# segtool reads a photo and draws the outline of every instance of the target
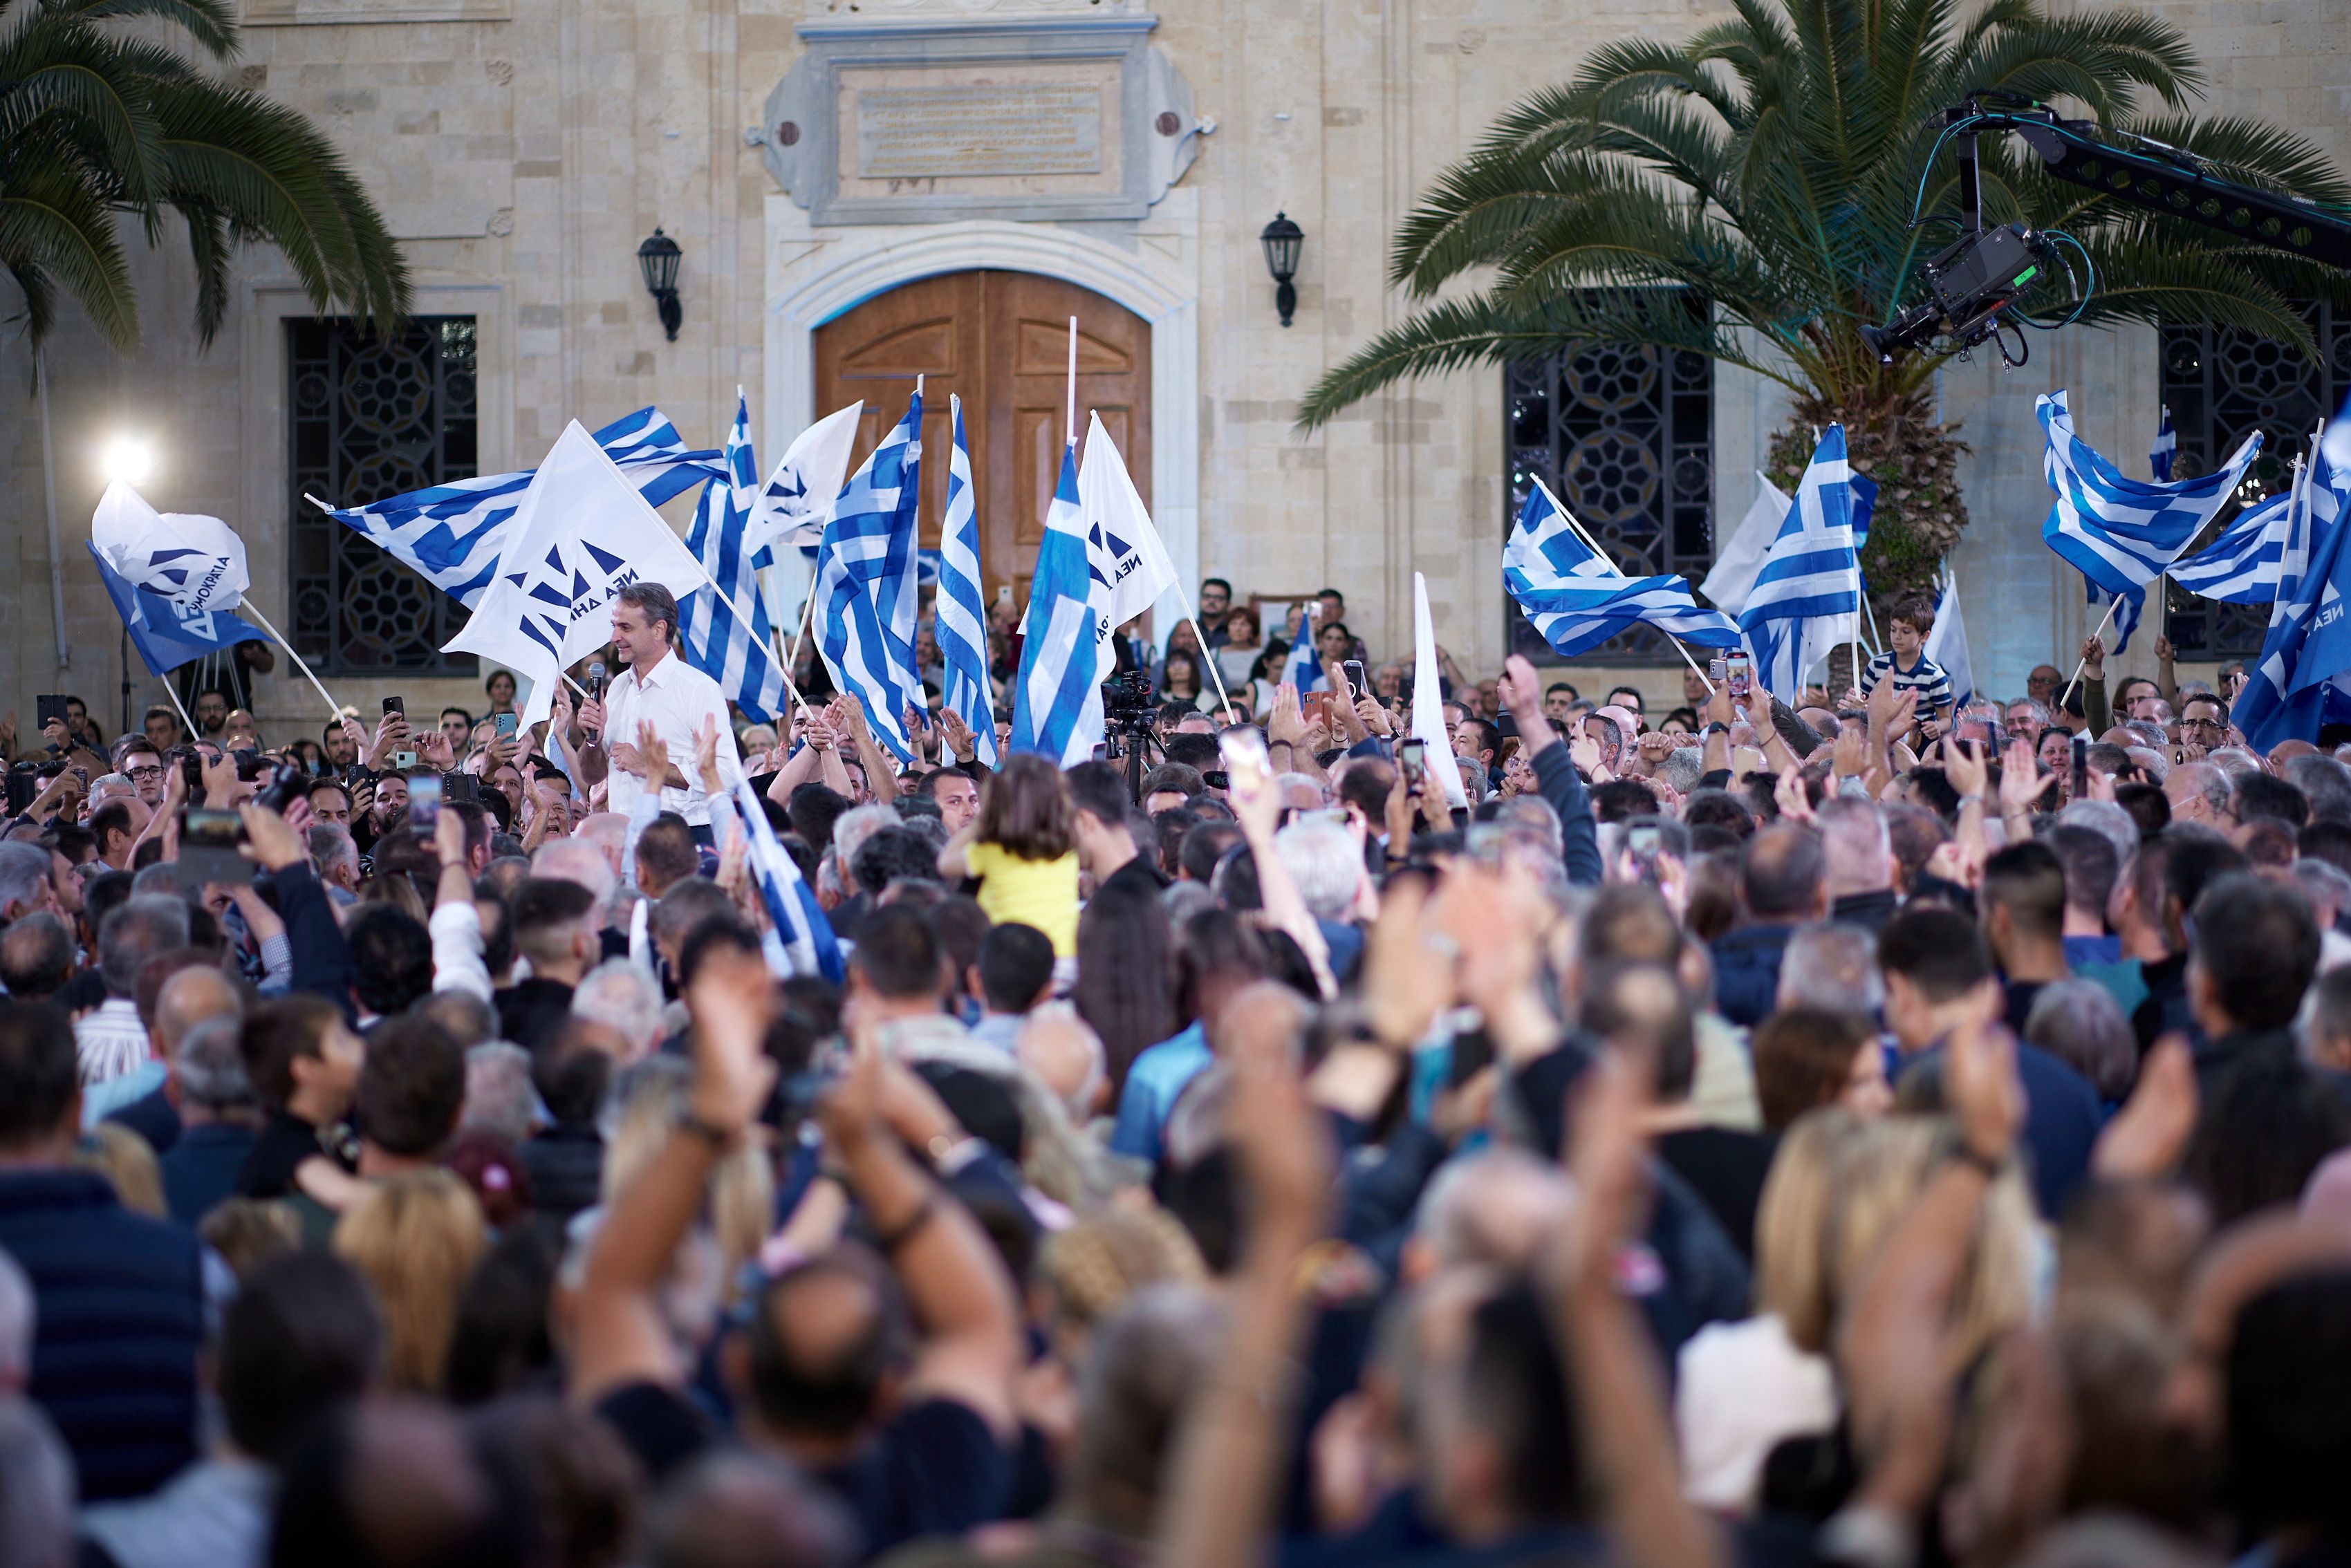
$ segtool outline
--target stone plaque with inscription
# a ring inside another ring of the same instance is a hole
[[[753,133],[777,178],[819,225],[936,222],[969,215],[1026,219],[1140,218],[1190,162],[1196,137],[1188,89],[1146,39],[1156,17],[1123,11],[1091,16],[810,25],[799,29],[810,48],[768,99],[767,123]]]

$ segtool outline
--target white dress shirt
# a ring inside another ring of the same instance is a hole
[[[133,998],[110,997],[100,1007],[78,1019],[74,1025],[79,1078],[86,1088],[130,1073],[147,1061],[151,1054],[148,1030],[140,1021]]]
[[[713,679],[687,664],[673,650],[645,673],[632,666],[613,681],[606,695],[605,747],[637,744],[639,722],[650,722],[668,750],[669,763],[688,781],[684,789],[666,788],[661,790],[662,810],[677,811],[690,826],[708,826],[711,809],[696,768],[693,735],[698,726],[715,726],[717,734],[716,764],[723,789],[731,789],[743,774],[725,695]],[[643,780],[614,765],[609,776],[607,810],[631,815],[646,788]]]

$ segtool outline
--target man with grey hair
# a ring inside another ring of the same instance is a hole
[[[1546,1239],[1554,1233],[1573,1200],[1573,1191],[1560,1166],[1516,1145],[1499,1145],[1444,1162],[1424,1189],[1402,1258],[1404,1279],[1417,1283],[1445,1270],[1480,1265],[1511,1275],[1528,1267]]]
[[[1822,836],[1824,885],[1832,919],[1876,932],[1892,919],[1898,901],[1895,887],[1897,866],[1885,814],[1873,800],[1843,796],[1833,796],[1822,801],[1816,814]]]
[[[615,1063],[617,1068],[657,1051],[664,1035],[664,1003],[659,988],[647,970],[627,960],[614,959],[602,963],[581,977],[572,995],[571,1014],[611,1028],[627,1044],[630,1053]]]
[[[510,1043],[495,1040],[473,1046],[465,1051],[465,1092],[459,1117],[459,1132],[486,1132],[518,1148],[532,1132],[537,1114],[530,1053]]]
[[[1685,798],[1696,788],[1704,771],[1704,751],[1699,747],[1690,746],[1676,748],[1659,764],[1656,777]]]
[[[2107,1105],[2118,1104],[2127,1093],[2139,1064],[2136,1033],[2109,990],[2089,979],[2064,979],[2049,983],[2035,996],[2022,1031],[2026,1042],[2053,1054],[2082,1075]]]
[[[1327,795],[1322,783],[1310,776],[1294,771],[1279,774],[1275,780],[1282,807],[1287,810],[1300,811],[1321,810],[1327,805]]]
[[[0,924],[10,922],[36,910],[53,908],[53,897],[49,881],[51,869],[50,852],[33,842],[0,841]]]
[[[0,983],[13,1000],[47,1000],[64,988],[74,974],[77,954],[72,930],[57,915],[41,909],[12,921],[0,935]]]
[[[307,831],[308,847],[318,872],[318,875],[330,901],[340,907],[354,904],[360,883],[360,858],[357,844],[347,827],[333,823],[316,823]]]
[[[139,1018],[135,997],[141,973],[148,960],[172,948],[187,946],[190,936],[188,906],[178,898],[136,893],[128,902],[107,915],[99,932],[99,971],[108,992],[104,1004],[75,1022],[75,1033],[80,1080],[85,1088],[132,1071],[149,1058],[149,1032]],[[39,853],[45,885],[47,854]]]
[[[1776,1000],[1777,1009],[1801,1006],[1874,1017],[1884,1004],[1884,983],[1877,963],[1876,936],[1868,928],[1834,921],[1801,926],[1789,939],[1781,967]]]
[[[2314,753],[2294,757],[2286,762],[2281,771],[2283,778],[2303,790],[2310,803],[2311,820],[2351,823],[2351,768],[2333,757]]]
[[[2175,823],[2194,823],[2225,831],[2231,823],[2230,807],[2233,788],[2230,776],[2212,761],[2193,761],[2174,767],[2161,785]]]
[[[168,966],[172,970],[156,988],[148,1012],[150,1059],[133,1072],[90,1089],[82,1101],[85,1129],[101,1119],[120,1123],[140,1134],[160,1156],[175,1146],[183,1124],[178,1108],[180,1095],[172,1082],[182,1042],[197,1025],[214,1019],[240,1019],[243,1013],[244,995],[222,970],[193,954],[166,954],[160,966],[151,964],[147,980],[153,984],[152,968]]]
[[[241,1020],[227,1013],[194,1024],[179,1043],[172,1069],[182,1134],[159,1161],[165,1200],[173,1221],[193,1228],[219,1203],[235,1196],[238,1176],[257,1138],[263,1117],[261,1105],[246,1070],[240,1048]]]
[[[1362,854],[1350,832],[1329,821],[1304,820],[1280,830],[1275,838],[1276,853],[1314,918],[1325,925],[1343,920],[1364,874]]]
[[[2070,802],[2056,814],[2055,824],[2088,828],[2107,840],[2116,851],[2117,864],[2127,861],[2137,848],[2141,837],[2136,822],[2126,810],[2111,801],[2087,800]]]
[[[540,845],[531,859],[531,876],[569,882],[585,888],[595,901],[589,915],[592,924],[600,926],[606,922],[619,879],[611,862],[601,848],[576,837]]]

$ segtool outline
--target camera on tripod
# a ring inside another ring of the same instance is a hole
[[[1106,730],[1134,736],[1149,736],[1155,732],[1156,708],[1148,672],[1138,669],[1113,676],[1101,685]]]

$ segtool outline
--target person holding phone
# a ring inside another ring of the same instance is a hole
[[[1593,887],[1603,881],[1603,865],[1588,790],[1578,770],[1578,760],[1598,761],[1597,749],[1587,738],[1578,748],[1583,758],[1575,758],[1544,713],[1542,685],[1531,661],[1517,653],[1508,656],[1497,693],[1503,707],[1512,717],[1520,734],[1520,752],[1535,773],[1538,791],[1557,815],[1561,823],[1562,865],[1570,883]]]

